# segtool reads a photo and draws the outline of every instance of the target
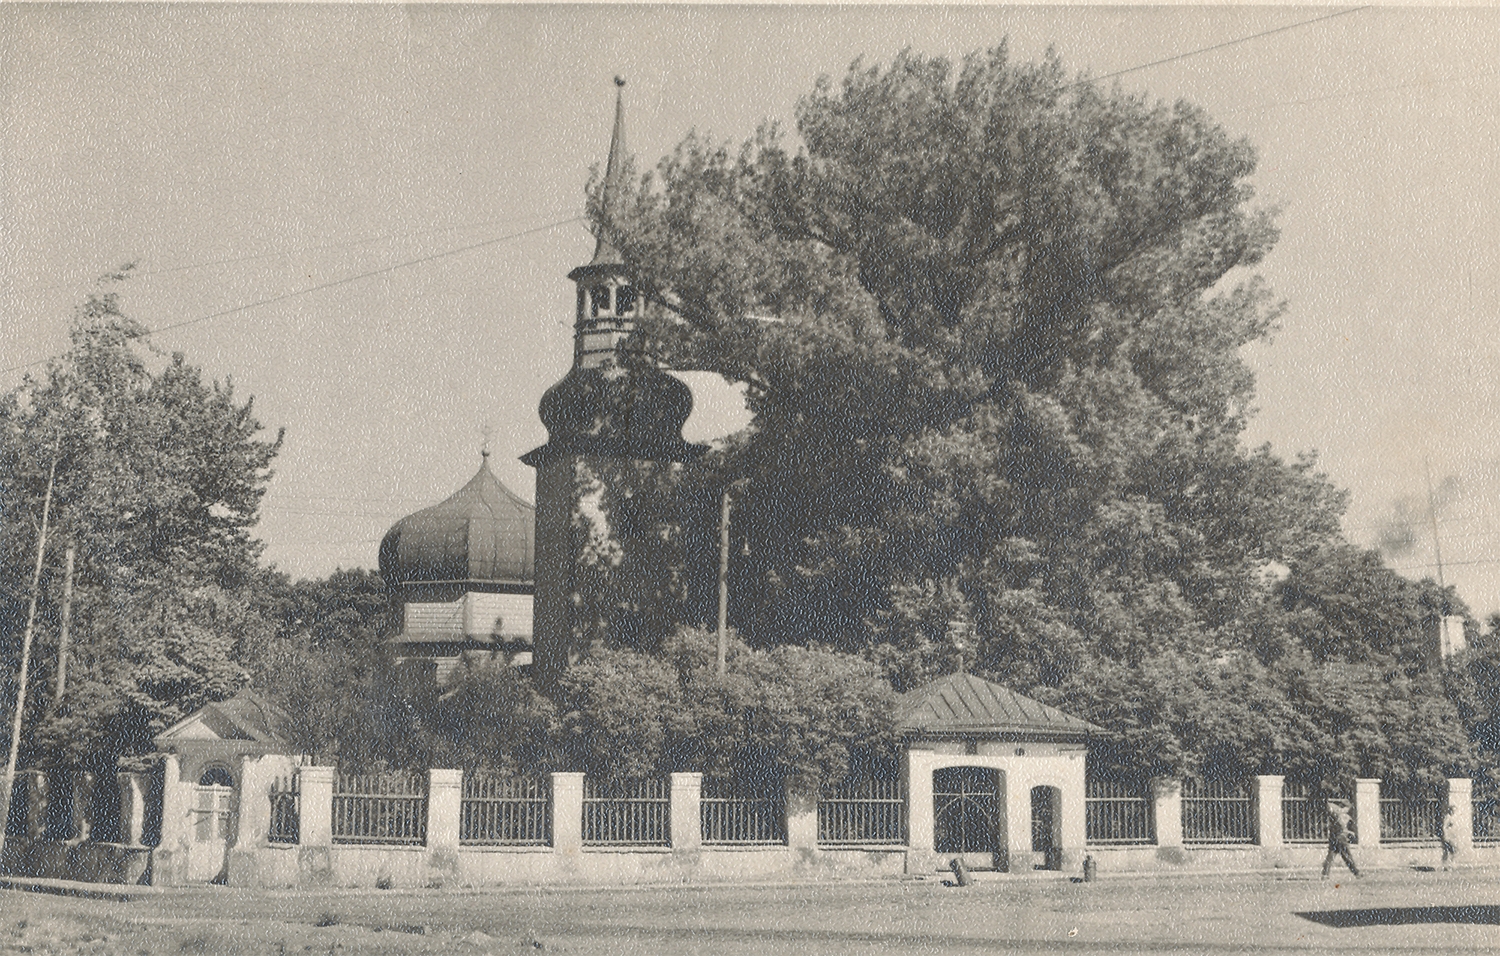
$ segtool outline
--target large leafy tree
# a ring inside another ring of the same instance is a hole
[[[975,670],[1118,726],[1116,742],[1154,755],[1164,773],[1220,760],[1244,770],[1280,759],[1308,685],[1293,662],[1335,605],[1303,606],[1323,567],[1338,569],[1343,498],[1306,458],[1291,462],[1241,443],[1254,389],[1240,349],[1269,335],[1282,308],[1252,270],[1276,241],[1273,211],[1253,205],[1254,150],[1189,102],[1164,103],[1068,75],[1057,57],[1018,64],[1003,45],[958,63],[904,51],[886,66],[855,63],[839,84],[825,78],[797,105],[795,137],[770,124],[740,148],[690,136],[649,175],[595,186],[590,209],[656,305],[648,333],[669,363],[713,370],[747,384],[753,425],[712,459],[707,484],[737,482],[732,615],[752,645],[820,642],[877,657],[903,689],[965,662]],[[1406,664],[1405,629],[1377,654],[1337,661],[1379,682]],[[1449,728],[1412,760],[1453,756]],[[1381,585],[1354,574],[1346,600],[1357,603]]]
[[[181,355],[155,351],[143,327],[123,313],[116,290],[106,285],[78,308],[68,351],[0,399],[0,635],[9,661],[19,644],[29,584],[20,574],[36,541],[48,474],[55,472],[51,520],[53,549],[46,559],[28,740],[42,759],[111,764],[117,756],[149,752],[152,734],[206,702],[232,694],[248,677],[238,660],[248,642],[262,641],[270,625],[262,613],[257,562],[262,548],[251,533],[280,438],[265,438],[249,401],[238,400],[230,383],[209,382]],[[67,692],[56,705],[46,692],[54,678],[64,574],[61,552],[67,542],[76,550]]]

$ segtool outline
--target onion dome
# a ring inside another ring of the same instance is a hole
[[[548,444],[522,457],[524,462],[534,465],[556,454],[581,453],[659,461],[691,461],[707,449],[684,441],[680,431],[694,407],[691,389],[682,381],[641,360],[624,366],[574,367],[564,379],[547,390],[539,405],[539,415],[549,434]]]
[[[468,585],[467,590],[502,590],[507,585],[530,585],[534,578],[535,534],[534,507],[510,491],[490,470],[486,451],[478,472],[463,488],[442,502],[401,519],[386,534],[379,548],[379,571],[391,589],[407,585]]]

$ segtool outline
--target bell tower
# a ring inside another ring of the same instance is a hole
[[[614,542],[621,516],[611,513],[611,483],[625,474],[655,482],[702,455],[708,448],[686,442],[680,432],[692,409],[692,393],[683,382],[662,371],[638,346],[633,333],[648,304],[632,283],[619,250],[601,228],[592,260],[567,274],[575,286],[574,361],[567,375],[543,395],[538,412],[549,433],[548,443],[523,455],[521,461],[536,469],[534,665],[542,681],[553,680],[607,632],[612,622],[595,620],[585,610],[581,587],[605,574],[626,583],[647,564]],[[616,77],[615,116],[603,187],[606,204],[618,194],[626,157],[622,78]],[[621,608],[659,599],[670,587],[654,581],[621,598]],[[672,549],[672,541],[661,541],[660,548]]]

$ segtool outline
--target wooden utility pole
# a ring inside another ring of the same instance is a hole
[[[21,728],[26,696],[30,653],[39,588],[47,536],[51,502],[58,457],[54,454],[49,472],[38,542],[27,622],[24,634],[10,749],[5,773],[0,792],[0,855],[3,855],[7,827],[12,799]]]
[[[69,540],[65,554],[65,570],[62,599],[61,603],[57,671],[52,704],[55,708],[59,704],[65,692],[68,660],[72,594],[75,562],[76,544]]]
[[[721,496],[720,531],[720,546],[718,578],[717,655],[717,674],[722,677],[726,674],[728,638],[727,633],[728,571],[730,541],[729,529],[731,504],[729,490],[726,486]]]

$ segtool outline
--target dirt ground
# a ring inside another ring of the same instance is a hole
[[[215,887],[154,891],[125,903],[0,889],[0,953],[93,954],[424,954],[433,953],[714,954],[1058,953],[1245,953],[1500,952],[1500,870],[1456,872],[1385,871],[1360,879],[1319,880],[1316,873],[1243,874],[1226,876],[1112,877],[1089,883],[996,876],[959,889],[938,879],[793,885],[389,891],[370,890],[270,891]]]

